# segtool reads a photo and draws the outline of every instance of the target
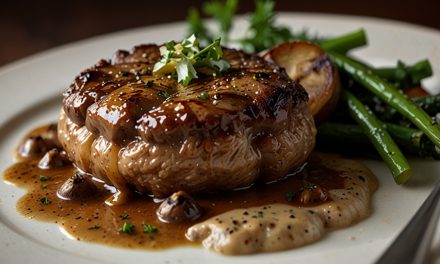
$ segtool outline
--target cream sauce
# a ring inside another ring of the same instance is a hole
[[[203,209],[203,215],[195,221],[176,224],[165,224],[157,219],[156,211],[160,204],[152,198],[134,194],[129,204],[109,206],[104,203],[116,190],[95,179],[98,190],[93,198],[82,200],[66,200],[58,198],[56,194],[60,186],[75,173],[75,169],[71,164],[60,168],[41,169],[37,166],[41,156],[23,158],[4,172],[4,180],[28,191],[17,203],[17,211],[28,218],[56,223],[76,239],[122,247],[150,249],[165,249],[181,245],[198,245],[202,241],[204,246],[224,254],[240,254],[279,250],[300,246],[318,239],[330,228],[345,227],[369,215],[370,198],[377,186],[377,180],[366,167],[354,161],[343,159],[334,155],[314,153],[302,171],[275,183],[254,186],[250,189],[222,193],[192,196]],[[226,219],[231,218],[241,221],[238,225],[231,221],[219,224],[217,219]],[[125,233],[120,230],[125,225],[133,225],[133,232]],[[35,135],[45,130],[40,127],[27,135]],[[295,220],[290,219],[290,210],[295,210]],[[250,216],[245,219],[240,218],[246,210]],[[151,230],[147,225],[156,227],[157,231]],[[291,236],[295,238],[295,242],[288,242]],[[229,232],[238,226],[240,231]],[[289,224],[296,231],[288,231]],[[261,210],[268,212],[263,212],[263,217],[258,217]],[[308,229],[308,234],[304,234],[304,229]],[[255,213],[258,218],[251,218]]]

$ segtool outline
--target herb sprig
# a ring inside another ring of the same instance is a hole
[[[287,27],[281,26],[276,24],[276,18],[274,8],[276,3],[272,0],[255,0],[255,11],[249,15],[249,25],[243,36],[238,39],[230,39],[229,34],[233,24],[233,18],[237,8],[238,0],[227,0],[222,3],[221,1],[215,1],[205,2],[203,6],[204,13],[214,18],[218,25],[219,30],[217,35],[221,35],[224,40],[225,44],[236,43],[240,44],[241,48],[247,52],[252,53],[258,52],[272,47],[277,44],[288,41],[297,40],[305,40],[313,42],[318,42],[321,40],[315,36],[310,35],[306,29],[295,33],[291,32]],[[213,38],[208,28],[204,25],[199,12],[197,9],[191,8],[187,18],[188,24],[188,33],[197,35],[201,43],[211,42]]]
[[[176,43],[173,41],[168,42],[168,43],[160,48],[161,60],[154,65],[153,73],[158,74],[172,74],[177,73],[177,81],[186,87],[190,83],[192,79],[198,78],[197,72],[208,74],[218,73],[227,70],[230,66],[228,62],[222,59],[223,54],[219,38],[204,48],[200,50],[198,38],[192,34],[189,38],[185,39],[180,43]]]

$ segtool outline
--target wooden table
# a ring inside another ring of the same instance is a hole
[[[200,7],[203,0],[161,1],[94,0],[60,1],[17,1],[3,1],[0,8],[0,34],[1,38],[0,51],[0,66],[31,54],[62,44],[97,35],[130,28],[174,21],[184,20],[190,6]],[[440,29],[440,4],[435,0],[415,1],[394,0],[388,1],[377,0],[361,1],[331,1],[325,0],[305,1],[285,0],[277,2],[276,9],[280,11],[314,12],[348,14],[379,17],[405,21],[419,24]],[[243,13],[253,10],[254,2],[249,0],[241,0],[239,9],[239,13]]]

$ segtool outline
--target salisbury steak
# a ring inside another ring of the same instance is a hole
[[[163,197],[180,190],[192,193],[235,189],[248,186],[258,181],[267,182],[279,179],[303,164],[314,146],[316,129],[312,117],[307,110],[307,93],[299,84],[289,79],[284,70],[256,56],[247,55],[240,51],[224,49],[224,58],[232,65],[226,73],[200,76],[187,87],[180,85],[171,75],[157,76],[150,71],[161,56],[157,45],[140,45],[130,52],[118,50],[111,61],[102,60],[79,75],[64,94],[63,107],[60,114],[58,130],[59,138],[70,159],[81,169],[115,186],[119,191],[117,198],[124,198],[132,188],[140,192]],[[113,199],[120,202],[125,199]]]

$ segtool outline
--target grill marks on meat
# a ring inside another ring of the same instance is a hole
[[[224,57],[231,65],[231,70],[218,76],[201,75],[187,87],[182,86],[169,76],[156,76],[151,73],[154,63],[160,59],[159,47],[155,45],[142,45],[133,48],[132,52],[118,51],[110,62],[102,60],[93,67],[81,73],[64,94],[63,107],[59,121],[59,134],[60,140],[72,160],[82,169],[116,186],[122,193],[128,190],[128,185],[134,186],[139,191],[162,197],[179,190],[194,192],[224,190],[248,186],[256,181],[271,181],[281,178],[290,170],[301,165],[313,148],[315,132],[313,120],[306,108],[307,94],[301,86],[288,78],[284,71],[256,56],[247,55],[240,51],[224,49]],[[200,98],[201,93],[207,94],[209,98]]]

